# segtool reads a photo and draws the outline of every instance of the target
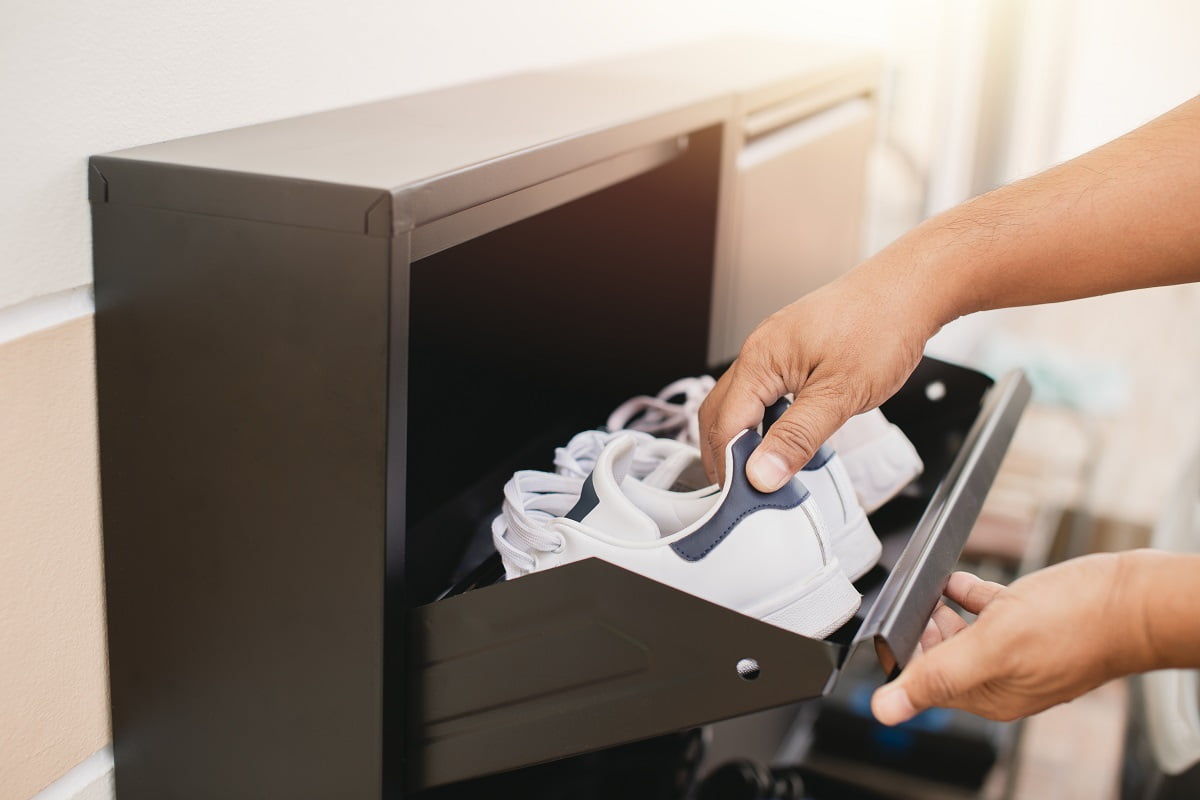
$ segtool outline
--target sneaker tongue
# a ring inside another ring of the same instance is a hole
[[[629,541],[656,541],[660,535],[658,527],[649,516],[639,509],[625,496],[620,487],[632,465],[637,439],[632,436],[621,436],[608,443],[597,458],[594,469],[584,483],[579,502],[564,516],[612,537]]]

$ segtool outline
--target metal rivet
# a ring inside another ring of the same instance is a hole
[[[750,658],[743,658],[737,662],[736,667],[738,673],[741,678],[748,681],[757,679],[760,674],[760,668],[756,659]]]

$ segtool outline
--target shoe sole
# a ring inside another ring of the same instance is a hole
[[[847,524],[831,536],[831,543],[835,554],[845,573],[851,581],[856,581],[872,569],[880,559],[882,548],[881,542],[875,534],[865,513],[860,513],[857,519]]]
[[[752,614],[763,621],[809,638],[822,639],[838,629],[854,616],[861,602],[861,598],[835,558],[803,583],[800,589],[786,598],[782,604],[766,614]]]

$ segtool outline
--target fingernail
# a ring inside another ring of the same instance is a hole
[[[770,492],[778,489],[791,479],[792,473],[788,466],[778,455],[758,449],[751,457],[747,465],[747,475],[753,485],[761,491]]]
[[[889,685],[876,690],[871,704],[873,713],[878,721],[886,725],[892,726],[909,720],[916,714],[916,710],[913,706],[905,689],[894,685]]]

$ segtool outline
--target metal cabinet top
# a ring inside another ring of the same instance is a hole
[[[123,150],[93,159],[92,201],[127,202],[212,214],[219,203],[223,213],[305,225],[316,185],[346,187],[338,202],[347,206],[346,219],[332,222],[323,211],[320,226],[388,234],[572,171],[620,153],[728,119],[846,79],[873,83],[878,61],[869,53],[835,46],[732,37],[552,71],[530,72],[397,98]],[[229,209],[230,195],[242,195],[242,211]],[[436,194],[449,190],[454,199],[439,199]],[[167,166],[174,179],[163,178]],[[179,180],[189,187],[177,192]]]

